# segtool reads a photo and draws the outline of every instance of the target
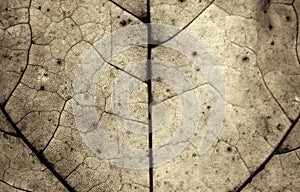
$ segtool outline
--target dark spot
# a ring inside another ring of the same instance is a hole
[[[30,42],[33,44],[35,44],[35,41],[33,40]]]
[[[192,54],[193,56],[197,56],[197,52],[195,50]]]
[[[242,132],[243,135],[245,135],[245,132]]]
[[[200,71],[200,69],[198,68],[196,68],[196,71]]]
[[[57,59],[57,64],[59,65],[63,64],[62,63],[61,59]]]
[[[288,16],[286,16],[286,20],[289,21],[290,19],[290,17]]]
[[[271,45],[274,45],[275,44],[273,40],[271,43]]]
[[[187,0],[177,0],[182,3],[186,1]]]
[[[193,152],[192,157],[196,157],[196,153],[194,153]]]
[[[231,147],[227,147],[227,151],[230,152],[232,151],[232,148]]]
[[[279,124],[281,123],[277,124],[277,128],[278,130],[282,130],[282,128],[283,128],[281,124]]]
[[[156,80],[157,82],[161,82],[162,78],[161,80],[161,77],[157,77]]]
[[[38,9],[41,10],[41,6],[38,6]]]
[[[101,153],[101,150],[97,149],[96,151],[99,153]]]
[[[5,8],[6,13],[8,10],[8,8]]]
[[[211,107],[212,106],[207,106],[207,109],[210,109]]]
[[[170,89],[166,89],[166,92],[170,92],[171,90]]]
[[[49,12],[50,10],[48,7],[46,11]]]
[[[245,56],[242,58],[243,63],[244,62],[248,62],[249,61],[249,57]]]
[[[120,23],[121,26],[126,26],[127,24],[125,20],[122,20]]]
[[[40,86],[40,90],[45,90],[45,87],[44,86]]]
[[[17,16],[16,18],[15,16],[15,20],[18,20]]]
[[[126,20],[129,22],[127,23],[131,23],[132,20],[130,19]]]
[[[268,119],[272,118],[270,117],[272,116],[267,116]]]
[[[44,76],[47,77],[49,75],[46,73],[44,73]]]
[[[269,30],[272,30],[273,28],[272,24],[269,24]]]

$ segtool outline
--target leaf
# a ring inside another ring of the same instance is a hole
[[[42,1],[38,0],[12,1],[0,0],[1,20],[0,110],[0,149],[0,191],[285,191],[299,191],[299,150],[300,74],[299,21],[300,1],[264,1],[184,0],[122,1],[116,0],[66,1]]]

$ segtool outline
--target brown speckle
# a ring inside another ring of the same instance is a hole
[[[248,62],[249,61],[249,57],[245,56],[242,58],[243,63],[244,62]]]
[[[127,24],[128,23],[124,20],[123,19],[120,23],[121,26],[126,26]]]
[[[272,30],[273,28],[272,24],[269,24],[269,30]]]
[[[232,148],[231,147],[227,147],[227,151],[230,152],[232,151]]]

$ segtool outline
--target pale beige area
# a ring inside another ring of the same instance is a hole
[[[192,141],[189,148],[171,162],[155,169],[155,191],[195,191],[200,189],[204,191],[230,191],[239,187],[265,160],[274,149],[292,123],[288,119],[294,119],[299,115],[300,105],[296,98],[300,95],[299,88],[299,62],[296,57],[295,46],[296,16],[292,6],[279,4],[264,5],[261,1],[247,1],[243,2],[229,1],[215,1],[190,25],[185,30],[197,37],[205,44],[220,66],[226,86],[226,93],[225,98],[227,105],[223,129],[218,142],[208,153],[203,156],[198,157],[196,150],[199,143],[196,136]],[[283,191],[287,186],[280,182],[282,175],[276,174],[264,176],[270,178],[269,184],[261,191]],[[293,146],[297,145],[299,137],[295,128],[288,138]],[[290,181],[295,184],[290,187],[290,191],[297,191],[296,184],[300,177],[293,174]],[[184,5],[192,10],[197,4],[186,1]],[[297,159],[290,164],[290,169],[297,169]],[[166,57],[163,52],[157,57]],[[205,128],[199,125],[199,131]],[[168,20],[162,22],[168,24]],[[268,174],[267,170],[262,174]],[[192,178],[198,178],[195,182]],[[260,182],[258,178],[254,182]],[[262,186],[266,181],[262,180]],[[270,22],[272,29],[268,26]],[[182,27],[181,23],[176,25]],[[154,8],[154,12],[159,9]]]
[[[282,144],[275,150],[300,112],[300,46],[299,26],[300,0],[293,0],[247,0],[241,1],[227,0],[154,0],[151,3],[151,22],[172,25],[184,30],[200,40],[206,47],[219,65],[226,87],[226,95],[222,95],[226,105],[226,112],[222,130],[216,143],[204,155],[200,155],[197,150],[204,136],[213,105],[210,91],[211,87],[194,63],[185,56],[171,49],[161,46],[152,49],[152,58],[170,62],[187,77],[194,86],[192,90],[197,93],[199,109],[199,124],[192,140],[187,142],[188,146],[177,157],[154,169],[154,191],[236,191],[251,175],[255,173],[253,180],[241,191],[299,191],[300,128],[299,121]],[[140,24],[147,12],[147,4],[146,0],[128,1],[115,0],[124,10],[106,0],[27,1],[19,0],[0,0],[0,31],[1,42],[0,79],[0,95],[1,111],[5,111],[9,117],[0,112],[0,191],[67,191],[60,181],[37,158],[11,126],[15,125],[31,144],[75,191],[149,191],[149,174],[147,169],[133,169],[116,167],[101,159],[86,146],[75,124],[73,112],[72,83],[77,69],[87,50],[94,49],[92,45],[104,36],[127,25]],[[147,124],[148,97],[147,84],[128,72],[130,65],[147,59],[147,45],[131,48],[115,57],[104,67],[103,72],[97,83],[97,91],[96,104],[101,121],[112,138],[124,146],[148,149],[148,134],[134,134],[125,130],[118,123],[112,109],[111,95],[114,85],[114,79],[123,73],[139,82],[130,95],[130,110],[135,121]],[[164,123],[153,133],[153,147],[161,145],[174,134],[181,118],[179,93],[175,93],[171,86],[162,82],[164,76],[152,80],[152,92],[154,101],[159,105],[165,105]],[[259,173],[255,172],[271,155],[271,159]],[[153,122],[157,118],[154,107]]]

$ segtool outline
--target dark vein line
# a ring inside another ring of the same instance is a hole
[[[299,147],[297,147],[290,149],[284,149],[278,150],[276,154],[279,155],[285,154],[288,153],[293,152],[300,149],[300,145]]]
[[[104,113],[114,116],[121,118],[123,120],[131,121],[134,122],[142,124],[147,124],[145,122],[141,121],[128,118],[120,116],[121,115],[115,114],[114,113],[107,111],[102,112]]]
[[[6,131],[1,129],[0,128],[0,132],[7,135],[15,137],[19,137],[19,135],[15,133]]]
[[[33,192],[31,190],[27,190],[16,186],[10,184],[2,180],[0,180],[0,182],[1,182],[15,189],[16,189],[27,192]]]
[[[187,24],[185,26],[172,36],[166,40],[165,40],[161,42],[160,41],[160,45],[161,45],[171,40],[183,31],[195,21],[198,17],[212,5],[215,1],[216,0],[211,1],[203,10],[202,9],[198,15],[195,16],[197,17],[195,17]]]
[[[119,70],[136,79],[142,82],[144,82],[143,80],[133,74],[132,74],[124,69],[121,68],[106,60],[104,57],[94,45],[87,41],[83,41],[89,44],[103,60],[105,63],[113,67],[117,70]],[[112,50],[111,52],[111,57],[112,55]],[[111,39],[112,41],[112,38]]]
[[[153,192],[153,154],[152,147],[153,149],[152,120],[152,104],[153,100],[152,91],[152,79],[151,81],[152,75],[152,69],[151,58],[153,45],[152,44],[152,32],[151,21],[150,4],[150,0],[147,0],[147,34],[148,38],[147,55],[147,70],[146,79],[148,94],[148,136],[149,164],[149,192]]]
[[[243,190],[248,184],[252,182],[253,178],[262,171],[263,171],[265,167],[270,161],[277,153],[279,149],[282,145],[290,133],[296,125],[300,118],[300,114],[298,114],[298,117],[294,120],[289,128],[282,138],[278,144],[272,152],[260,166],[247,178],[245,182],[236,189],[235,192],[239,192]]]
[[[48,141],[46,145],[45,146],[41,151],[43,153],[49,145],[53,139],[60,125],[61,117],[66,105],[66,103],[70,100],[65,100],[64,104],[60,112],[57,124],[55,129],[51,137]]]
[[[266,88],[270,94],[273,100],[276,102],[278,106],[284,114],[289,120],[291,122],[293,122],[293,119],[290,117],[289,116],[283,107],[280,103],[276,98],[273,93],[270,89],[268,85],[265,80],[265,78],[261,69],[259,63],[256,62],[257,66],[262,78],[263,83]]]
[[[276,154],[279,155],[289,153],[294,151],[298,151],[296,150],[300,149],[300,146],[296,147],[294,147],[289,149],[287,148],[279,148]]]
[[[66,179],[72,174],[81,166],[82,166],[87,157],[85,157],[83,161],[79,164],[71,171],[63,178]]]
[[[4,108],[4,106],[0,105],[0,108],[6,119],[14,129],[19,136],[20,138],[34,154],[35,154],[42,164],[44,164],[55,177],[60,181],[62,185],[64,185],[66,189],[67,189],[71,192],[75,192],[75,191],[52,166],[48,160],[37,150],[23,134],[21,131],[11,118]]]
[[[145,19],[140,17],[132,12],[128,10],[119,4],[111,0],[109,0],[109,1],[124,11],[133,16],[142,22],[146,23],[145,22]]]
[[[208,83],[205,83],[198,85],[194,87],[187,89],[177,94],[176,94],[169,96],[166,98],[155,103],[157,104],[162,103],[166,101],[175,97],[177,97],[184,94],[189,92],[192,91],[193,91],[198,88],[205,85],[208,85]]]

